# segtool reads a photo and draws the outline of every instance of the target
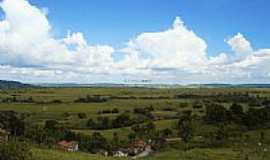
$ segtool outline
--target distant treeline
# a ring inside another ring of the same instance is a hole
[[[85,97],[81,97],[75,100],[74,102],[77,103],[101,103],[106,102],[110,99],[109,98],[100,96],[98,95],[96,95],[92,96],[88,95]]]
[[[114,96],[106,95],[108,96],[100,95],[87,95],[84,97],[80,97],[74,100],[74,103],[104,103],[114,99],[127,100],[133,99],[142,100],[152,100],[173,99],[191,99],[201,101],[201,100],[205,101],[209,101],[217,103],[245,103],[249,105],[250,106],[260,106],[268,104],[269,106],[270,98],[259,96],[259,94],[253,95],[254,94],[244,93],[228,93],[206,94],[191,94],[193,93],[188,94],[184,93],[185,94],[178,94],[174,96],[148,96]],[[7,97],[0,97],[0,103],[25,103],[46,104],[57,104],[64,103],[66,102],[60,99],[56,99],[48,101],[44,101],[38,100],[30,96],[31,97],[25,97],[18,95],[11,95]]]
[[[251,103],[255,102],[260,101],[260,102],[265,100],[265,98],[264,97],[256,96],[252,95],[248,93],[219,93],[217,94],[206,95],[190,94],[180,94],[175,96],[176,99],[207,99],[215,102],[222,103],[232,102],[239,103]]]
[[[34,98],[30,96],[31,97],[22,97],[13,95],[8,97],[2,98],[0,98],[0,103],[27,103],[42,104],[58,104],[63,103],[62,100],[57,100],[59,99],[52,100],[47,102],[35,100]]]

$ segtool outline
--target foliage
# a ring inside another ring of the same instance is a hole
[[[28,144],[21,142],[17,142],[13,141],[5,144],[0,144],[0,160],[31,160],[32,155],[31,152],[29,145],[26,145]]]
[[[78,117],[81,119],[83,119],[87,118],[87,117],[86,113],[78,113]]]
[[[191,139],[193,135],[192,134],[192,120],[190,115],[188,114],[187,114],[183,116],[179,119],[177,126],[178,132],[179,130],[179,135],[185,143],[188,143]]]
[[[108,98],[102,97],[97,95],[93,96],[88,95],[84,98],[79,98],[73,102],[80,103],[101,103],[109,101],[108,100]]]
[[[18,136],[23,134],[24,132],[25,127],[25,123],[20,114],[17,113],[13,111],[1,111],[0,114],[0,128],[6,129],[7,130],[13,135]]]
[[[134,131],[137,137],[144,138],[148,138],[148,139],[152,137],[155,133],[156,127],[154,123],[153,122],[149,122],[145,124],[137,124],[131,127],[132,131]]]
[[[227,113],[226,112],[226,108],[223,106],[219,104],[211,103],[213,104],[210,104],[206,105],[206,111],[205,120],[209,123],[214,123],[225,122],[227,117],[226,118]]]

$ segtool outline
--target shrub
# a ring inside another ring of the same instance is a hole
[[[199,109],[203,108],[203,105],[199,103],[195,103],[193,106],[193,109]]]
[[[86,113],[78,113],[78,117],[81,119],[83,119],[87,118],[87,117]]]
[[[55,99],[57,100],[52,100],[51,103],[55,104],[59,104],[64,103],[60,100],[59,100]]]
[[[116,108],[115,107],[112,111],[112,113],[119,113],[119,110]]]

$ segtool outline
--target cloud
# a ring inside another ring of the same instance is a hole
[[[195,64],[204,64],[207,58],[206,50],[207,46],[206,42],[195,34],[194,32],[187,29],[180,17],[177,17],[174,22],[173,27],[165,31],[156,33],[143,33],[128,42],[127,47],[123,51],[128,54],[136,54],[142,58],[140,59],[147,59],[150,61],[147,66],[143,67],[156,68],[173,68],[192,69]]]
[[[69,32],[65,38],[61,39],[54,38],[51,31],[51,26],[43,10],[29,4],[29,2],[25,0],[6,0],[1,3],[1,7],[5,14],[4,20],[0,22],[0,54],[1,64],[16,67],[36,67],[51,68],[68,67],[72,65],[77,65],[80,63],[78,67],[83,66],[89,66],[91,65],[96,66],[96,61],[100,61],[102,63],[108,63],[111,59],[110,57],[113,50],[110,46],[89,46],[84,38],[83,33],[73,33]]]
[[[172,28],[162,32],[150,33],[143,33],[128,42],[127,47],[121,50],[129,56],[127,56],[128,62],[125,64],[132,64],[131,60],[133,56],[133,67],[149,69],[151,74],[157,79],[164,76],[165,81],[170,81],[184,83],[207,83],[211,82],[230,83],[264,83],[268,81],[270,72],[268,68],[270,67],[270,50],[266,49],[254,50],[250,42],[240,33],[237,34],[226,41],[231,48],[233,52],[232,56],[226,53],[221,53],[214,57],[209,57],[206,51],[207,50],[207,46],[206,42],[192,31],[187,28],[181,18],[177,17],[174,22]]]
[[[47,17],[48,9],[38,8],[32,5],[26,0],[5,0],[0,2],[0,6],[4,13],[4,18],[0,22],[0,76],[6,79],[12,79],[25,81],[74,82],[86,83],[99,81],[114,82],[120,82],[124,79],[150,79],[154,82],[195,83],[208,83],[212,82],[229,83],[240,83],[269,82],[270,78],[270,49],[253,49],[251,43],[240,32],[226,41],[225,42],[231,47],[233,54],[221,53],[214,57],[210,57],[207,52],[207,43],[193,31],[188,28],[180,17],[176,17],[171,27],[166,30],[158,32],[154,32],[142,33],[129,40],[124,48],[116,49],[108,45],[90,45],[85,38],[83,33],[68,31],[66,36],[62,38],[56,38],[53,34],[51,25]],[[116,51],[123,55],[121,59],[113,57]]]
[[[232,49],[236,54],[237,57],[235,58],[239,58],[241,59],[245,58],[249,55],[252,54],[253,50],[253,48],[251,46],[250,42],[240,33],[238,33],[238,34],[231,38],[227,41],[226,42],[230,45]]]

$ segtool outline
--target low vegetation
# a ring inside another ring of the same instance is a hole
[[[110,159],[115,159],[116,152],[126,150],[131,157],[137,154],[130,151],[139,141],[151,146],[152,153],[143,159],[150,160],[177,159],[203,160],[207,159],[246,160],[270,159],[270,89],[225,88],[207,89],[162,89],[140,88],[38,88],[26,89],[8,89],[0,91],[0,128],[9,134],[9,141],[0,143],[0,160],[34,159],[45,160],[59,160]],[[74,153],[64,152],[59,149],[58,142],[63,141],[76,141],[79,145],[79,151]],[[108,157],[105,158],[105,152]]]

